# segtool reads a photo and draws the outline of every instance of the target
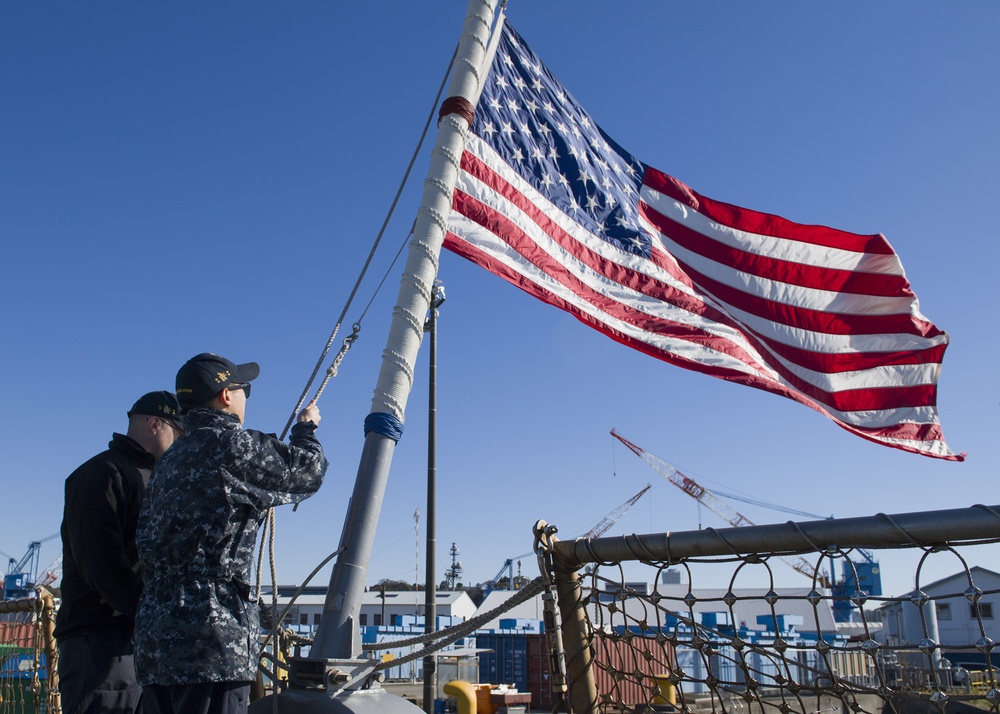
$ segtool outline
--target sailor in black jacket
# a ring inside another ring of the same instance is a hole
[[[66,480],[64,514],[61,528],[63,555],[62,603],[57,615],[55,634],[58,640],[60,689],[64,713],[111,711],[129,712],[137,709],[142,688],[136,683],[132,653],[132,640],[135,613],[143,585],[135,539],[140,508],[153,465],[181,432],[179,403],[173,392],[150,392],[139,399],[128,413],[129,425],[126,435],[114,433],[108,449],[77,468]]]

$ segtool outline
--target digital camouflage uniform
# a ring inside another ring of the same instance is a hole
[[[139,682],[144,685],[179,685],[203,682],[245,682],[255,679],[258,665],[259,612],[248,586],[256,535],[269,507],[302,501],[318,491],[328,466],[311,421],[295,424],[287,445],[272,436],[253,430],[244,430],[237,416],[210,408],[194,408],[186,414],[186,431],[163,456],[151,477],[140,518],[137,543],[145,574],[145,585],[136,618],[135,663]]]

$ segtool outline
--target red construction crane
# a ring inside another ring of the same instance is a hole
[[[673,465],[639,447],[613,429],[610,433],[668,481],[693,498],[734,527],[753,526],[753,522],[718,498],[710,491],[683,473]],[[830,587],[829,579],[802,557],[790,556],[781,557],[795,570],[810,578],[815,578],[817,583],[824,587]]]

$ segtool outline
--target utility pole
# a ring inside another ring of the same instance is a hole
[[[440,280],[435,280],[432,291],[429,313],[424,325],[424,332],[429,335],[429,385],[428,408],[428,455],[427,478],[427,523],[425,577],[425,633],[433,633],[436,629],[436,467],[437,328],[438,310],[445,300],[444,287]],[[432,654],[423,658],[423,699],[424,709],[427,714],[432,714],[436,690],[436,656]]]

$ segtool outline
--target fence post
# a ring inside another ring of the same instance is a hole
[[[42,648],[46,658],[47,674],[45,686],[45,697],[49,714],[61,714],[61,700],[58,685],[58,667],[57,644],[54,636],[55,620],[55,600],[53,595],[47,588],[39,587],[37,591],[39,606],[37,615],[40,620],[40,627],[42,638]]]
[[[574,714],[598,714],[598,697],[593,668],[592,636],[586,616],[585,604],[582,595],[582,588],[578,572],[579,564],[569,562],[554,551],[552,555],[553,577],[558,597],[563,633],[563,643],[565,648],[567,673],[569,681],[570,704]]]

